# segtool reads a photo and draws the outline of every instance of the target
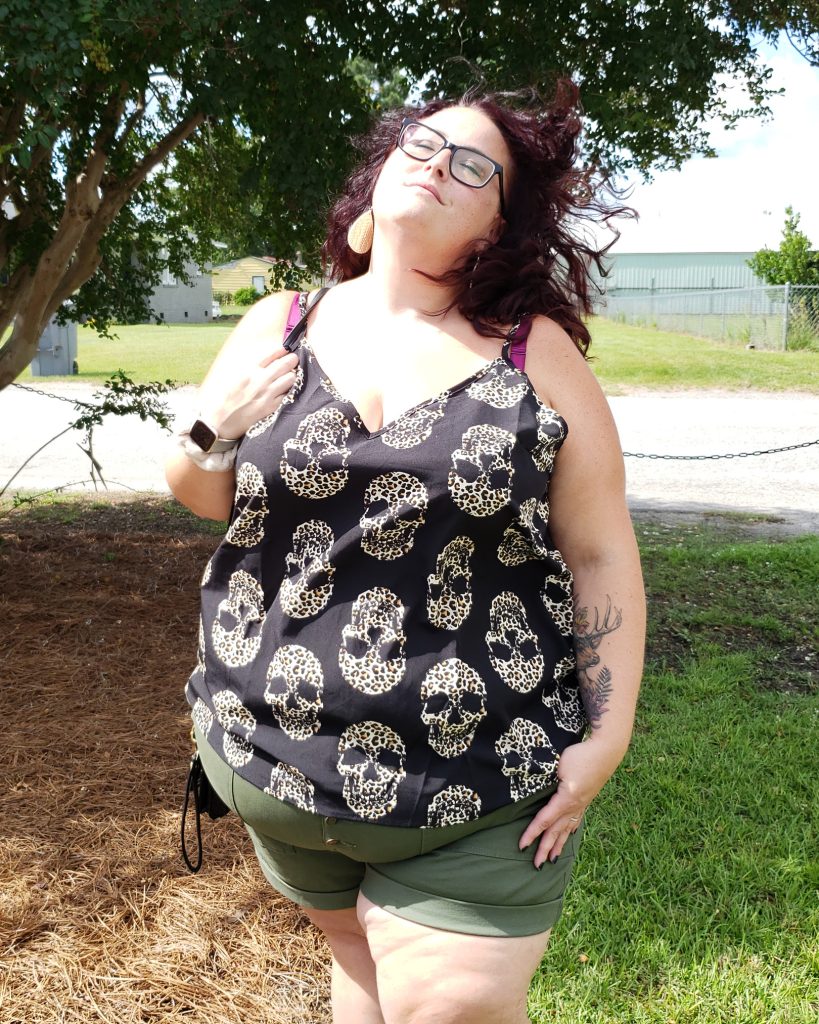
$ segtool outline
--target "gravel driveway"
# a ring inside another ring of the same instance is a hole
[[[688,392],[644,392],[609,399],[625,452],[695,455],[747,452],[819,440],[819,398],[807,394]],[[626,458],[627,488],[631,508],[676,511],[734,510],[779,515],[802,524],[802,528],[819,532],[819,445],[779,454],[726,460],[673,461]],[[48,397],[11,387],[0,393],[0,488],[30,454],[65,426],[75,414],[71,405],[52,396],[90,401],[97,386],[78,382],[55,383],[35,382]],[[110,417],[94,433],[94,454],[102,466],[109,489],[167,492],[162,467],[169,436],[154,424],[131,418]],[[70,483],[73,489],[90,489],[88,458],[77,447],[83,436],[73,431],[51,444],[18,475],[8,491],[40,491]],[[180,424],[190,420],[196,391],[188,386],[173,393],[168,403]]]

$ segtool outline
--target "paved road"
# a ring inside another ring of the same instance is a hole
[[[624,451],[666,454],[709,454],[773,448],[819,439],[819,398],[805,395],[717,392],[648,392],[609,399]],[[796,516],[804,521],[805,528],[819,531],[819,449],[819,445],[783,454],[729,460],[675,462],[630,458],[626,460],[628,499],[633,508],[684,509],[729,509]],[[29,455],[65,426],[73,414],[73,406],[52,396],[90,401],[96,387],[78,382],[56,383],[46,382],[35,385],[48,393],[49,398],[12,387],[0,393],[0,488]],[[169,438],[158,426],[131,418],[110,417],[94,432],[95,452],[110,488],[166,492],[162,465]],[[37,491],[76,482],[74,489],[89,489],[88,458],[77,448],[82,436],[74,430],[53,443],[21,472],[9,490]],[[180,424],[189,420],[195,397],[194,388],[181,388],[168,401]]]

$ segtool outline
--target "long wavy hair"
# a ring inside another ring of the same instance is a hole
[[[581,108],[578,86],[566,78],[558,80],[552,101],[545,101],[533,90],[511,93],[487,93],[476,87],[457,100],[439,99],[419,107],[394,109],[381,116],[366,135],[353,140],[363,157],[347,180],[329,215],[328,234],[321,253],[326,275],[339,283],[367,272],[370,256],[353,253],[347,242],[347,231],[354,220],[371,206],[374,186],[386,159],[395,148],[403,117],[422,119],[450,106],[467,106],[486,113],[503,135],[512,157],[505,224],[496,242],[481,238],[449,271],[432,279],[452,289],[453,299],[440,313],[456,307],[481,336],[505,337],[501,325],[513,324],[525,314],[545,314],[565,329],[585,357],[591,338],[583,319],[592,312],[592,290],[600,291],[590,272],[593,262],[601,278],[607,275],[604,256],[620,235],[608,222],[619,215],[635,215],[633,210],[618,203],[623,196],[592,167],[580,165]],[[599,249],[589,231],[583,231],[590,221],[605,223],[614,237]]]

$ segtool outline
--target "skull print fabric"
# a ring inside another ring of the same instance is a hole
[[[461,626],[469,614],[472,605],[471,584],[472,571],[469,565],[469,560],[475,549],[475,543],[467,536],[459,536],[450,541],[436,559],[436,571],[428,576],[428,617],[437,628],[454,630]]]
[[[291,644],[278,648],[268,668],[264,696],[284,732],[293,739],[301,740],[308,739],[319,729],[319,713],[322,707],[323,675],[320,662],[312,652],[297,644]]]
[[[247,461],[240,468],[237,474],[235,508],[237,513],[226,535],[225,542],[246,547],[252,547],[260,542],[264,535],[264,519],[268,512],[267,493],[262,474],[257,467]]]
[[[573,577],[550,533],[549,481],[568,429],[560,414],[546,406],[508,356],[509,346],[466,379],[432,396],[371,431],[306,340],[303,320],[284,343],[299,359],[293,386],[273,414],[253,425],[239,446],[232,525],[203,572],[201,624],[185,694],[200,732],[236,773],[268,795],[309,813],[380,824],[434,829],[467,822],[554,786],[560,753],[588,728],[578,688],[573,643]]]
[[[511,460],[511,451],[515,441],[515,435],[498,427],[486,424],[479,424],[466,429],[461,440],[461,446],[452,453],[452,468],[448,478],[451,495],[458,507],[473,516],[489,516],[498,511],[509,502],[511,495],[511,483],[514,470]]]
[[[281,584],[279,594],[282,608],[288,615],[298,618],[306,618],[317,614],[328,602],[332,593],[334,568],[329,559],[334,539],[332,528],[322,520],[310,520],[300,524],[293,533],[292,549],[286,556],[287,572]]]
[[[342,633],[342,645],[339,651],[339,664],[343,675],[348,684],[355,689],[368,694],[380,694],[392,689],[401,681],[406,667],[405,648],[406,636],[402,627],[404,608],[397,596],[387,589],[379,587],[366,591],[353,602],[350,622],[344,626]]]
[[[338,769],[343,779],[343,796],[351,810],[365,820],[375,821],[383,817],[396,806],[398,788],[405,776],[405,746],[400,736],[388,726],[376,721],[366,721],[346,728],[340,738],[338,750]]]
[[[465,752],[473,740],[476,729],[486,714],[486,688],[477,671],[464,662],[456,658],[451,658],[432,667],[424,679],[421,688],[421,699],[423,703],[421,719],[429,728],[429,744],[442,757],[451,758]]]
[[[369,484],[364,496],[366,507],[360,523],[363,532],[362,546],[367,553],[379,559],[390,560],[400,557],[411,550],[416,532],[424,522],[428,499],[426,487],[416,476],[402,472],[393,472],[378,476]]]
[[[249,664],[256,657],[261,645],[261,624],[264,619],[264,594],[260,583],[247,572],[239,569],[230,577],[227,596],[220,602],[212,628],[213,649],[224,665],[231,668]]]
[[[309,414],[299,423],[295,435],[284,442],[280,468],[282,479],[295,494],[316,500],[334,495],[345,486],[348,478],[347,464],[350,452],[346,444],[350,431],[350,424],[342,411],[336,408],[325,408]]]

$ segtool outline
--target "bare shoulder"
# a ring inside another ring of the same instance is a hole
[[[281,342],[287,318],[296,292],[284,291],[271,294],[260,299],[245,313],[227,340],[226,345],[232,348],[261,345],[268,349],[277,342]]]
[[[570,335],[553,320],[545,316],[538,316],[534,319],[527,344],[525,366],[526,373],[541,400],[562,414],[570,423],[582,411],[585,422],[599,415],[608,419],[609,413],[608,404],[593,372]]]
[[[225,373],[232,373],[238,368],[248,368],[256,366],[267,357],[283,354],[282,339],[288,315],[295,292],[280,292],[263,297],[249,309],[226,339],[210,367],[201,388],[206,390],[214,385],[220,387],[220,380]]]

